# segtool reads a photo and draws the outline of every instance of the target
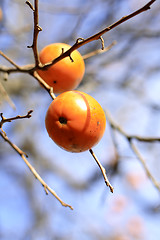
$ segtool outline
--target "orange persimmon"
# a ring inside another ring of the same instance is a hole
[[[94,146],[99,142],[103,135],[105,130],[106,123],[106,119],[105,114],[101,106],[94,98],[87,94],[83,92],[77,91],[68,91],[61,94],[53,100],[48,109],[45,120],[46,129],[50,137],[57,145],[66,150],[70,152],[82,152],[88,150]]]
[[[85,70],[85,66],[84,61],[80,53],[76,50],[71,53],[71,58],[68,56],[58,62],[47,69],[45,70],[37,70],[37,71],[40,76],[49,86],[53,87],[54,94],[55,93],[62,93],[62,92],[75,89],[80,83],[83,77]],[[42,49],[39,55],[40,61],[43,64],[47,63],[58,57],[64,52],[68,50],[71,46],[67,44],[63,43],[54,43],[49,45],[48,45]]]

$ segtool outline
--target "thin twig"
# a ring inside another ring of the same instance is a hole
[[[142,142],[160,142],[160,137],[146,137],[135,135],[128,135],[128,139],[135,139]]]
[[[1,82],[0,83],[0,93],[2,94],[0,94],[9,104],[13,109],[14,110],[16,110],[16,107],[12,100],[5,89]]]
[[[55,97],[53,90],[53,88],[52,88],[40,77],[36,71],[37,67],[34,66],[36,65],[27,65],[22,67],[21,68],[20,66],[18,70],[14,68],[9,68],[1,66],[0,68],[0,72],[1,71],[5,73],[6,71],[8,74],[14,72],[20,72],[27,73],[34,77],[48,92],[53,100]]]
[[[64,58],[67,57],[71,56],[71,53],[75,50],[86,44],[95,40],[97,40],[104,34],[109,31],[128,20],[145,11],[149,10],[151,6],[156,0],[152,0],[150,1],[144,6],[138,10],[128,15],[123,17],[119,20],[106,28],[103,30],[94,35],[93,35],[86,39],[80,38],[77,39],[75,43],[71,48],[55,59],[50,62],[43,65],[39,64],[37,48],[37,39],[39,31],[40,30],[38,24],[38,6],[36,6],[37,3],[38,5],[38,1],[36,0],[35,5],[35,6],[37,10],[33,9],[34,11],[34,19],[35,17],[34,24],[34,30],[33,43],[31,47],[34,49],[34,53],[36,65],[26,66],[21,67],[17,66],[15,70],[15,68],[9,68],[1,66],[0,69],[1,72],[13,73],[14,72],[32,73],[38,69],[46,69]]]
[[[102,47],[101,48],[103,51],[105,47],[104,44],[104,40],[102,36],[98,37],[100,38]]]
[[[83,56],[84,61],[85,60],[96,55],[98,55],[106,52],[110,50],[117,42],[115,41],[114,40],[111,44],[102,50],[103,49],[99,49],[91,52],[84,55]]]
[[[156,181],[156,180],[151,173],[148,168],[144,159],[140,153],[138,149],[133,142],[134,141],[130,141],[130,145],[133,151],[140,161],[143,166],[143,167],[145,170],[146,174],[152,182],[156,188],[160,191],[160,183]]]
[[[130,146],[133,151],[138,159],[139,159],[146,173],[146,174],[152,182],[155,187],[160,191],[160,183],[158,183],[149,170],[144,159],[133,142],[134,139],[138,141],[149,142],[153,142],[160,141],[160,138],[156,138],[150,137],[147,138],[134,135],[129,135],[117,124],[114,121],[107,110],[106,112],[105,110],[106,116],[111,127],[113,129],[117,131],[121,134],[127,139]]]
[[[3,80],[6,81],[8,80],[9,74],[6,72],[4,72],[3,75]]]
[[[1,51],[0,50],[0,55],[3,57],[11,64],[18,70],[19,70],[19,66],[14,62],[12,61],[14,60],[12,60]]]
[[[107,32],[111,30],[119,25],[132,18],[140,14],[141,13],[146,11],[150,9],[151,5],[157,0],[150,0],[146,5],[134,12],[121,18],[121,19],[109,26],[103,30],[92,36],[86,39],[81,38],[77,38],[82,40],[80,41],[76,41],[74,45],[69,49],[61,55],[58,57],[54,59],[50,62],[45,64],[40,67],[42,69],[46,69],[50,66],[57,63],[59,61],[66,57],[70,56],[73,51],[90,42],[100,39],[101,36]]]
[[[11,121],[20,119],[29,118],[31,117],[31,112],[32,114],[33,110],[30,110],[30,112],[29,110],[27,114],[22,116],[18,115],[16,117],[8,118],[3,117],[3,113],[0,113],[1,119],[0,124],[0,128],[2,128],[2,125],[7,122],[11,122]]]
[[[86,39],[80,43],[79,43],[81,46],[92,41],[97,40],[104,34],[109,31],[121,24],[130,19],[140,14],[141,13],[146,11],[150,9],[152,4],[157,0],[152,0],[150,1],[145,5],[141,8],[134,12],[121,18],[121,19],[114,23],[109,26],[103,30],[92,36]]]
[[[15,117],[9,118],[5,118],[2,113],[0,114],[1,118],[0,125],[0,134],[3,139],[7,142],[8,142],[11,147],[19,154],[26,164],[35,177],[42,185],[43,186],[46,193],[47,194],[48,194],[48,190],[63,206],[68,207],[71,209],[73,209],[72,206],[69,205],[63,202],[53,189],[48,186],[45,182],[40,176],[35,169],[29,162],[26,157],[28,157],[26,153],[21,150],[18,146],[11,142],[11,141],[6,134],[2,128],[3,124],[7,122],[11,122],[11,121],[19,119],[30,118],[31,116],[32,110],[31,110],[25,115],[21,116],[19,115]]]
[[[160,137],[147,137],[135,135],[130,135],[128,134],[117,124],[115,122],[112,118],[110,114],[106,109],[105,112],[105,113],[109,123],[110,123],[111,127],[119,132],[126,137],[129,141],[133,139],[135,139],[142,142],[158,142],[160,141]]]
[[[34,20],[34,25],[33,38],[33,42],[31,46],[27,46],[31,48],[32,48],[34,56],[35,62],[35,66],[39,66],[40,60],[39,62],[39,57],[37,45],[38,35],[41,30],[42,32],[42,28],[39,25],[39,19],[38,4],[38,0],[34,0],[34,9],[33,7],[29,1],[25,2],[29,5],[33,12]]]
[[[0,131],[0,134],[3,139],[7,142],[8,142],[11,147],[19,154],[30,170],[35,177],[42,185],[47,195],[48,193],[48,191],[60,202],[62,206],[67,207],[69,207],[72,211],[73,209],[73,207],[72,206],[67,204],[61,200],[61,199],[52,188],[50,188],[40,176],[33,166],[32,166],[26,158],[27,155],[18,147],[10,141],[5,132],[5,135],[4,132]]]
[[[30,74],[45,88],[50,95],[53,100],[56,98],[56,97],[53,90],[55,90],[47,84],[38,74],[35,70],[34,72]]]
[[[105,169],[99,161],[97,157],[95,155],[92,149],[89,149],[89,151],[91,154],[93,158],[94,158],[100,169],[104,178],[106,185],[111,189],[109,190],[113,193],[114,188],[112,186],[110,183],[106,174],[106,170]]]
[[[0,66],[0,72],[11,74],[9,73],[17,73],[22,72],[20,73],[25,73],[29,74],[29,73],[34,71],[38,68],[33,64],[28,64],[30,65],[20,66],[16,66],[19,68],[13,68],[5,66]]]
[[[29,6],[32,11],[34,11],[34,8],[32,4],[28,1],[24,2]]]

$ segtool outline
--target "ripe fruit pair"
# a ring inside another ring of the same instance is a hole
[[[47,130],[49,135],[55,143],[64,149],[71,152],[80,152],[91,149],[95,145],[99,142],[102,137],[105,130],[106,121],[104,112],[99,103],[93,98],[87,94],[77,91],[67,91],[73,89],[77,87],[81,81],[84,75],[85,67],[83,59],[79,52],[76,50],[71,53],[73,61],[71,61],[70,57],[66,57],[57,63],[53,65],[46,70],[38,70],[38,74],[45,80],[48,85],[52,86],[55,93],[59,93],[64,92],[57,97],[51,104],[46,115],[46,119],[45,121]],[[40,53],[40,60],[42,64],[49,62],[56,58],[62,54],[62,50],[67,51],[70,47],[69,45],[62,43],[57,43],[46,46]]]

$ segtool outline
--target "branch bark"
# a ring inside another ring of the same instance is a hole
[[[37,45],[38,35],[41,30],[42,32],[42,28],[39,25],[39,17],[38,4],[38,0],[35,0],[34,3],[34,8],[32,5],[29,1],[26,1],[26,4],[29,5],[29,6],[32,10],[33,11],[34,23],[33,39],[33,42],[31,46],[28,46],[28,48],[32,48],[34,56],[35,62],[35,66],[38,67],[40,62],[39,59],[39,57]]]
[[[146,174],[153,184],[157,189],[159,192],[160,190],[160,183],[156,181],[156,180],[151,173],[146,164],[146,162],[142,155],[140,153],[138,149],[134,143],[133,144],[133,140],[141,141],[146,142],[153,142],[160,141],[160,138],[148,137],[147,138],[134,135],[129,135],[117,124],[114,121],[110,115],[108,111],[105,111],[107,119],[111,128],[117,131],[125,137],[129,144],[136,157],[138,158],[142,165],[146,173]],[[114,144],[115,142],[115,137],[114,139]],[[116,147],[117,149],[117,146]]]
[[[67,207],[69,207],[72,211],[73,209],[73,207],[71,205],[67,204],[63,201],[61,199],[52,188],[49,187],[46,183],[41,177],[35,169],[29,162],[27,159],[28,155],[24,152],[16,145],[9,139],[6,133],[2,128],[3,123],[10,122],[14,120],[28,118],[32,117],[31,116],[31,114],[32,110],[25,114],[27,115],[21,116],[19,115],[15,117],[9,118],[8,119],[3,117],[2,113],[1,116],[2,119],[0,123],[0,135],[4,140],[5,141],[18,153],[30,170],[35,177],[42,185],[47,195],[48,195],[48,191],[60,202],[62,206]]]
[[[79,48],[84,45],[93,41],[101,39],[101,36],[107,32],[113,29],[119,25],[136,16],[143,12],[144,12],[150,9],[152,4],[157,0],[152,0],[148,2],[148,3],[138,10],[132,13],[121,18],[121,19],[114,23],[109,26],[103,30],[90,37],[86,39],[80,38],[78,38],[76,42],[71,48],[55,59],[49,63],[45,64],[40,67],[41,69],[45,69],[61,60],[66,57],[70,56],[73,51]]]
[[[98,165],[101,171],[106,184],[110,189],[110,190],[113,194],[114,189],[110,183],[107,176],[106,171],[105,169],[99,161],[95,154],[94,153],[92,149],[89,149],[89,151],[94,159]]]
[[[152,4],[155,2],[156,2],[156,0],[152,0],[150,1],[145,5],[143,7],[132,13],[123,17],[116,22],[107,27],[101,31],[93,35],[86,39],[80,38],[77,39],[75,44],[68,50],[55,59],[54,59],[50,62],[43,65],[41,64],[39,64],[37,46],[37,40],[39,31],[38,28],[38,5],[36,8],[36,3],[38,3],[38,0],[35,0],[36,14],[35,13],[35,8],[34,11],[34,28],[33,43],[31,47],[33,47],[34,54],[35,58],[35,65],[23,66],[24,67],[17,66],[16,68],[12,68],[0,67],[0,71],[9,73],[16,72],[30,73],[37,70],[37,69],[41,69],[44,70],[66,57],[70,57],[72,52],[77,49],[84,45],[93,41],[101,39],[101,36],[107,32],[113,29],[119,25],[136,16],[150,9]]]

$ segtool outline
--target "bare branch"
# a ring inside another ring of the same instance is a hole
[[[111,44],[102,50],[103,49],[99,49],[91,52],[84,55],[83,56],[84,61],[85,60],[96,55],[98,55],[106,52],[110,50],[117,42],[115,41],[114,40]]]
[[[12,68],[2,67],[1,65],[0,70],[1,71],[5,73],[9,73],[7,74],[14,72],[28,73],[29,74],[37,80],[47,91],[50,95],[52,99],[55,99],[55,94],[54,96],[53,88],[52,88],[40,77],[36,71],[37,67],[34,65],[24,65],[26,66],[19,67],[19,69]]]
[[[145,11],[149,10],[151,6],[156,0],[149,1],[147,4],[138,10],[128,15],[123,17],[119,20],[96,34],[86,39],[80,38],[77,39],[75,44],[69,49],[61,55],[50,62],[43,65],[40,64],[39,61],[38,53],[37,48],[37,40],[39,31],[41,30],[39,26],[38,25],[38,0],[35,0],[35,9],[33,9],[34,11],[34,28],[33,43],[31,47],[32,48],[34,53],[35,61],[36,66],[33,66],[30,68],[29,69],[25,66],[18,69],[13,69],[2,67],[0,67],[0,71],[9,73],[14,72],[22,72],[26,73],[28,72],[30,73],[38,69],[42,69],[42,70],[46,69],[51,66],[55,64],[59,61],[66,57],[70,57],[72,52],[77,49],[86,44],[95,40],[96,40],[100,39],[102,35],[128,20]]]
[[[160,137],[146,137],[135,135],[128,135],[128,139],[135,139],[142,142],[160,142]]]
[[[63,202],[52,188],[50,188],[40,176],[35,169],[28,161],[26,158],[27,157],[28,157],[26,153],[24,152],[17,146],[13,143],[11,141],[6,134],[2,128],[2,125],[7,122],[11,122],[11,121],[19,119],[30,118],[33,111],[31,110],[25,115],[21,116],[19,115],[15,117],[9,118],[4,118],[2,113],[0,114],[1,118],[0,127],[0,135],[15,151],[19,154],[30,170],[35,177],[35,178],[39,180],[39,181],[42,185],[43,186],[46,193],[47,194],[48,194],[48,190],[63,206],[68,207],[71,209],[73,209],[72,206],[69,205]]]
[[[145,170],[146,174],[152,182],[156,188],[160,191],[160,183],[156,181],[156,180],[151,173],[148,168],[144,159],[140,153],[138,149],[134,143],[132,142],[134,141],[130,141],[130,145],[133,151],[140,161],[143,166]]]
[[[34,8],[32,5],[29,1],[26,1],[26,5],[27,3],[31,9],[32,9],[34,18],[34,25],[33,38],[33,42],[31,46],[28,46],[28,48],[32,48],[34,56],[35,62],[35,66],[38,66],[40,62],[39,59],[39,57],[37,45],[37,41],[39,32],[43,30],[42,29],[39,25],[39,20],[38,5],[38,0],[34,0]]]
[[[34,11],[34,8],[32,4],[28,1],[24,2],[29,6],[32,11]]]
[[[126,137],[129,141],[135,139],[142,142],[158,142],[160,141],[160,137],[146,137],[135,135],[130,135],[125,132],[118,124],[116,124],[112,118],[107,110],[105,110],[105,113],[107,118],[109,122],[111,127],[119,132]]]
[[[35,61],[35,65],[38,66],[39,64],[39,58],[37,44],[38,35],[41,30],[42,32],[42,28],[39,25],[39,20],[38,5],[38,0],[35,0],[35,9],[33,13],[34,13],[34,28],[33,43],[33,50]]]
[[[100,169],[104,178],[106,184],[110,189],[110,190],[113,194],[113,190],[114,190],[108,179],[108,177],[107,177],[105,168],[102,166],[98,159],[95,155],[92,149],[89,149],[89,151],[91,154],[93,158],[94,158]]]
[[[23,73],[27,73],[27,74],[34,71],[34,70],[38,68],[34,66],[36,65],[30,64],[29,65],[21,66],[17,66],[16,68],[12,68],[4,66],[0,66],[0,72],[3,72],[8,74],[13,73],[19,73],[19,72]]]
[[[146,4],[146,5],[134,12],[130,14],[123,17],[119,20],[106,28],[98,33],[84,40],[83,42],[79,43],[81,46],[92,41],[97,40],[104,34],[109,31],[121,24],[130,19],[140,14],[141,13],[146,11],[150,9],[151,5],[157,0],[152,0],[150,1]]]
[[[151,138],[149,137],[147,138],[134,135],[129,135],[118,125],[114,122],[109,113],[110,112],[105,111],[106,115],[106,116],[111,127],[113,129],[117,131],[121,134],[127,139],[130,146],[133,151],[138,159],[139,159],[142,164],[144,169],[146,173],[146,174],[152,182],[155,187],[160,191],[160,183],[158,183],[149,170],[147,166],[145,161],[142,156],[133,142],[134,138],[135,139],[139,141],[150,142],[160,141],[160,138]]]
[[[55,90],[47,84],[38,74],[35,70],[32,75],[31,73],[31,75],[45,88],[50,95],[53,100],[56,98],[56,97],[53,90]]]
[[[33,41],[31,47],[33,51],[35,63],[34,65],[28,65],[20,67],[2,52],[0,50],[0,55],[4,57],[9,63],[14,66],[10,68],[2,66],[0,67],[0,71],[8,74],[15,72],[20,72],[27,73],[34,77],[48,92],[53,99],[55,99],[55,96],[53,92],[53,88],[46,84],[44,80],[40,78],[36,71],[38,69],[42,69],[44,70],[66,57],[70,57],[70,59],[74,61],[71,57],[71,53],[75,50],[86,44],[96,40],[101,40],[102,45],[102,49],[104,49],[104,41],[102,35],[113,29],[119,25],[136,16],[145,11],[149,10],[151,6],[156,0],[151,0],[144,6],[138,10],[128,15],[123,17],[119,20],[101,31],[91,36],[86,39],[78,38],[75,43],[71,48],[55,59],[48,63],[44,64],[45,65],[40,64],[37,45],[38,34],[42,30],[39,25],[38,6],[38,0],[34,0],[34,6],[28,1],[25,2],[30,8],[33,12],[34,20]],[[48,191],[64,206],[73,209],[71,206],[63,202],[53,190],[48,186],[26,158],[27,156],[25,152],[24,152],[9,139],[6,134],[3,130],[2,127],[5,122],[10,122],[14,120],[31,117],[32,110],[25,115],[13,117],[8,119],[3,117],[3,114],[1,114],[0,129],[0,136],[19,154],[28,167],[32,173],[39,181],[42,185],[47,195]],[[134,135],[133,136],[129,135],[120,127],[110,118],[109,114],[106,114],[111,127],[116,130],[120,132],[128,141],[132,149],[143,165],[147,175],[151,180],[158,190],[160,190],[160,186],[151,174],[146,165],[145,161],[132,141],[134,139],[141,141],[147,142],[160,141],[160,138],[147,138],[141,137]],[[92,149],[88,150],[97,163],[101,171],[104,178],[106,184],[110,189],[111,192],[113,192],[113,188],[109,181],[107,177],[105,168],[101,164],[95,155]]]
[[[102,46],[101,48],[103,51],[105,47],[104,46],[104,40],[102,36],[98,37],[100,38]]]
[[[52,61],[41,66],[40,69],[45,69],[61,60],[66,57],[70,56],[73,51],[90,42],[100,39],[102,35],[111,30],[119,25],[132,18],[140,14],[141,13],[146,11],[150,9],[151,5],[157,0],[151,0],[153,1],[149,1],[148,4],[147,4],[138,10],[130,14],[123,17],[119,20],[106,28],[105,29],[90,37],[86,39],[80,38],[78,38],[73,46],[61,55],[55,59],[52,60]]]
[[[77,44],[84,41],[85,39],[80,37],[76,40],[76,44]]]
[[[32,114],[33,110],[30,110],[30,112],[29,110],[27,114],[22,116],[18,115],[16,117],[8,118],[3,117],[3,113],[0,113],[1,119],[0,124],[0,128],[2,128],[3,124],[7,122],[11,122],[11,121],[20,119],[29,118],[31,117],[31,112]]]
[[[60,199],[60,198],[52,188],[50,188],[40,176],[35,169],[28,161],[26,158],[27,155],[23,151],[10,141],[5,132],[0,129],[1,130],[0,132],[0,136],[7,142],[8,142],[11,147],[19,154],[30,170],[35,177],[42,185],[47,195],[48,193],[48,191],[60,202],[62,206],[67,207],[69,207],[72,211],[73,209],[73,207],[67,204]]]
[[[1,82],[0,83],[0,91],[2,98],[4,98],[9,104],[13,109],[14,110],[16,110],[16,107],[12,100],[5,89]]]
[[[1,51],[0,52],[1,57],[2,56],[11,64],[18,70],[19,70],[19,66],[14,62],[12,61],[14,60],[12,60]]]

